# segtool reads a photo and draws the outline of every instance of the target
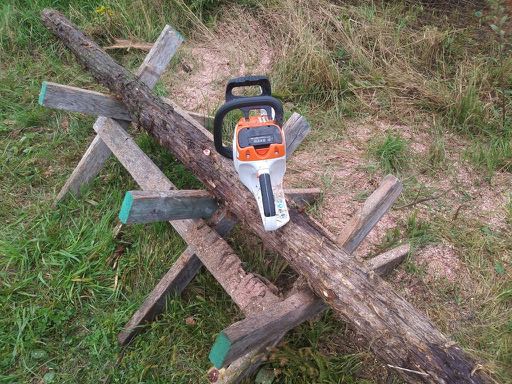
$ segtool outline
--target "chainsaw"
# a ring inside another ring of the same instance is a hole
[[[226,158],[234,160],[234,166],[242,183],[249,189],[256,199],[264,229],[268,231],[276,230],[286,224],[289,220],[289,215],[283,188],[283,180],[286,168],[286,145],[282,127],[283,121],[283,106],[279,100],[271,96],[271,84],[266,76],[249,76],[232,79],[227,84],[225,95],[225,103],[217,111],[214,121],[214,142],[217,152]],[[242,110],[243,116],[235,126],[231,148],[223,145],[223,125],[224,119],[229,112],[234,110]],[[255,96],[241,96],[233,94],[233,88],[259,86],[262,94]]]

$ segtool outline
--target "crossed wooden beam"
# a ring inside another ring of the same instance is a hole
[[[168,221],[189,245],[156,286],[118,335],[119,344],[125,346],[165,309],[166,299],[171,295],[180,294],[204,265],[227,292],[246,317],[220,332],[210,352],[210,359],[215,368],[210,377],[218,383],[234,383],[254,372],[263,360],[269,347],[277,345],[288,331],[326,309],[327,305],[308,288],[298,286],[281,296],[274,293],[259,277],[245,271],[238,256],[224,239],[237,222],[224,207],[220,207],[208,191],[179,191],[125,131],[132,118],[126,108],[118,99],[101,93],[53,83],[44,82],[38,102],[43,106],[99,116],[93,126],[96,136],[56,198],[56,205],[70,193],[79,194],[81,188],[100,172],[112,153],[140,186],[141,191],[128,191],[121,206],[120,219],[123,224]],[[390,208],[401,192],[403,186],[394,176],[388,175],[345,227],[337,241],[349,255],[354,252],[374,226]],[[150,87],[154,87],[183,40],[182,36],[170,27],[166,26],[136,73],[140,80]],[[382,276],[387,274],[407,256],[410,246],[406,244],[368,260],[367,265],[369,269]],[[291,156],[310,131],[309,123],[295,112],[284,125],[287,147],[287,156]],[[321,194],[320,189],[290,189],[285,191],[288,201],[297,207],[303,207],[314,202]],[[182,113],[195,119],[204,126],[211,125],[210,117],[183,110],[169,100],[163,99]],[[229,255],[220,259],[219,255]]]

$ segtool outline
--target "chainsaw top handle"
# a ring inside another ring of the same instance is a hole
[[[239,98],[244,98],[245,96],[234,95],[232,91],[235,88],[254,86],[259,86],[261,89],[261,94],[257,96],[271,96],[271,85],[269,79],[265,76],[259,75],[254,76],[248,76],[240,77],[229,80],[226,87],[225,98],[226,102]]]
[[[222,135],[223,121],[226,115],[231,111],[237,109],[241,109],[245,112],[250,110],[263,109],[266,107],[271,107],[275,112],[275,117],[274,119],[279,126],[282,126],[284,116],[282,103],[277,99],[268,95],[259,95],[261,96],[239,97],[237,96],[229,101],[228,101],[217,110],[214,120],[214,142],[217,152],[226,158],[233,159],[233,151],[231,147],[224,146],[222,140]]]

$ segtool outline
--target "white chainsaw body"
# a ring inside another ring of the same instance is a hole
[[[283,180],[286,169],[286,158],[284,157],[275,159],[254,161],[239,161],[238,156],[234,156],[234,165],[241,181],[251,192],[256,200],[265,231],[274,231],[285,225],[290,220],[283,187]],[[265,173],[270,175],[274,200],[276,216],[267,217],[264,215],[263,204],[259,176]],[[236,142],[234,142],[233,150],[236,154]]]

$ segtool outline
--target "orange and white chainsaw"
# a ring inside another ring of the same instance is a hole
[[[283,110],[282,103],[277,99],[271,96],[271,87],[268,78],[264,76],[247,76],[233,79],[229,81],[226,88],[225,103],[217,111],[214,121],[214,142],[216,150],[225,157],[234,160],[234,165],[242,183],[250,190],[256,199],[265,231],[271,231],[276,230],[290,221],[283,188],[283,180],[286,168],[286,145],[282,127],[283,121]],[[223,145],[223,124],[225,116],[232,110],[241,110],[244,115],[235,126],[231,148]],[[261,94],[257,96],[240,96],[232,94],[235,87],[260,86]]]

